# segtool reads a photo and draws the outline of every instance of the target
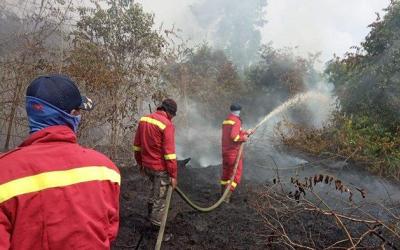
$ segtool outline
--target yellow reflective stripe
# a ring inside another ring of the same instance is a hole
[[[240,135],[237,135],[234,139],[233,141],[235,142],[239,141],[240,137]]]
[[[137,146],[134,145],[133,148],[133,150],[138,152],[141,151],[141,147]]]
[[[159,121],[155,119],[148,117],[142,117],[140,120],[140,121],[149,123],[157,126],[162,130],[164,130],[166,127],[166,125]]]
[[[164,158],[167,160],[172,160],[176,159],[176,154],[167,154],[163,156],[165,157]]]
[[[86,166],[88,167],[83,167],[60,171],[52,171],[30,176],[16,179],[0,185],[0,203],[17,196],[29,193],[36,192],[51,188],[59,187],[63,187],[84,182],[93,181],[103,181],[107,180],[116,183],[120,184],[121,179],[120,175],[115,170],[102,166]]]
[[[223,125],[234,125],[236,122],[232,120],[224,120],[223,123]]]
[[[226,185],[230,183],[230,180],[224,181],[226,180],[221,180],[220,183],[222,185]],[[231,186],[235,188],[237,185],[237,183],[233,181],[232,182]]]

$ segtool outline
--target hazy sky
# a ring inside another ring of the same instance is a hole
[[[299,54],[306,54],[309,52],[322,52],[320,59],[325,62],[330,59],[334,53],[342,56],[351,46],[356,45],[363,41],[369,30],[368,25],[374,21],[376,17],[375,12],[383,13],[382,9],[389,5],[389,0],[267,0],[268,4],[265,18],[268,22],[262,30],[262,34],[263,42],[272,41],[275,48],[288,46],[292,47],[297,46]],[[203,40],[207,38],[204,35],[197,32],[197,25],[191,16],[188,6],[197,0],[139,0],[147,11],[155,12],[157,24],[173,25],[182,28],[184,33],[195,40]]]

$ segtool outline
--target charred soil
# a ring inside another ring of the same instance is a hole
[[[224,203],[214,211],[207,213],[201,213],[194,210],[190,207],[174,192],[168,217],[166,233],[173,233],[171,240],[162,243],[162,249],[261,249],[265,248],[257,235],[263,231],[263,225],[257,212],[251,207],[252,199],[256,198],[256,193],[252,186],[244,181],[237,189],[232,196],[231,203]],[[147,203],[146,199],[150,183],[134,167],[125,167],[120,169],[122,174],[121,197],[121,219],[118,237],[112,249],[154,249],[158,232],[151,228],[146,218],[147,210]],[[193,168],[181,166],[179,170],[179,186],[193,201],[204,206],[209,206],[219,199],[220,185],[219,187],[220,166],[213,166],[206,168]]]
[[[347,240],[346,229],[350,232],[356,243],[360,236],[365,236],[355,248],[379,247],[381,244],[393,249],[399,249],[397,237],[393,237],[393,233],[387,234],[385,227],[380,224],[355,223],[344,219],[342,227],[333,215],[337,212],[323,214],[322,210],[314,209],[307,200],[297,201],[288,197],[287,192],[281,193],[279,184],[272,184],[273,175],[265,174],[256,180],[245,178],[254,175],[255,169],[245,168],[242,182],[233,194],[231,204],[224,203],[216,209],[208,213],[202,213],[194,210],[182,200],[176,192],[173,193],[166,231],[173,234],[172,238],[167,242],[163,242],[162,249],[280,249],[300,248],[296,244],[303,244],[311,249],[324,249],[334,244],[340,248],[346,248],[351,246]],[[146,199],[150,184],[144,176],[140,175],[137,169],[133,167],[121,167],[122,180],[121,201],[121,218],[119,235],[112,249],[154,249],[158,231],[151,228],[146,218],[147,210],[147,203]],[[179,166],[179,187],[197,204],[208,207],[218,200],[220,191],[219,180],[221,166],[212,166],[205,168],[192,168],[188,166]],[[390,210],[395,223],[389,229],[397,235],[399,226],[396,217],[399,213],[400,205],[394,205],[394,210]],[[358,214],[360,210],[352,210],[349,215],[359,218]],[[362,235],[369,230],[368,226],[373,226],[370,234]],[[380,215],[379,208],[370,208]],[[338,196],[337,191],[333,191],[332,197]]]

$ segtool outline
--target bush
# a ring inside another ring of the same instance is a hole
[[[315,154],[331,153],[342,156],[345,159],[350,157],[352,160],[360,162],[372,172],[382,176],[391,177],[400,181],[400,126],[394,133],[380,124],[375,122],[366,116],[358,116],[348,117],[341,113],[336,113],[333,117],[331,124],[320,129],[307,128],[296,124],[292,124],[287,122],[280,124],[277,130],[284,144]]]

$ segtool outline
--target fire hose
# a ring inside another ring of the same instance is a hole
[[[193,208],[201,212],[209,212],[217,208],[221,204],[228,194],[230,185],[232,185],[232,182],[236,174],[237,169],[240,158],[242,154],[244,143],[242,143],[239,150],[238,154],[235,160],[234,170],[229,182],[222,196],[216,203],[209,207],[202,207],[197,205],[188,198],[178,187],[175,189],[184,201]],[[303,98],[307,98],[313,93],[309,92],[306,92],[308,93],[297,96],[289,101],[281,105],[276,108],[262,119],[253,129],[253,133],[264,123],[276,114],[282,111],[283,109],[296,103]],[[157,243],[155,249],[158,250],[160,249],[164,233],[165,226],[168,214],[168,211],[172,194],[173,188],[170,186],[168,190],[166,204],[166,209],[162,219],[162,221],[158,236]]]
[[[209,207],[202,207],[198,205],[197,205],[193,202],[177,187],[176,190],[180,197],[189,205],[193,208],[201,212],[209,212],[215,209],[222,204],[228,194],[230,190],[229,189],[230,185],[232,185],[234,177],[235,177],[239,163],[242,153],[244,144],[242,143],[240,146],[239,151],[235,160],[234,170],[232,175],[227,185],[223,194],[220,198],[216,203]]]
[[[218,201],[209,207],[202,207],[196,204],[192,201],[177,187],[175,189],[181,198],[189,205],[193,208],[201,212],[208,212],[212,211],[221,205],[230,191],[230,187],[236,174],[240,159],[243,151],[244,143],[241,143],[238,153],[235,160],[234,168],[233,173],[228,183],[225,188],[225,190],[223,194]],[[158,250],[162,247],[161,246],[164,234],[168,213],[169,208],[173,190],[172,186],[169,186],[167,193],[166,201],[165,212],[162,218],[160,229],[158,235],[156,244],[155,249]]]

